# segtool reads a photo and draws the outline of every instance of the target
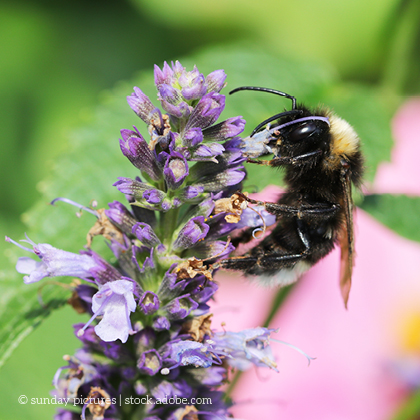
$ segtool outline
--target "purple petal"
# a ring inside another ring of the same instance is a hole
[[[207,91],[208,92],[220,92],[220,91],[225,85],[226,75],[224,71],[225,70],[216,70],[211,73],[206,77]]]
[[[207,160],[223,154],[223,153],[225,149],[224,148],[221,144],[217,143],[205,143],[207,144],[202,144],[200,145],[193,151],[192,156],[190,160],[193,161]],[[214,159],[215,163],[218,161]]]
[[[211,92],[202,97],[197,105],[194,109],[188,121],[185,129],[188,130],[194,127],[205,128],[213,124],[217,120],[224,108],[225,104],[225,96],[214,92]]]
[[[127,235],[130,235],[132,232],[132,228],[136,222],[135,218],[127,209],[124,205],[117,201],[108,204],[109,208],[105,210],[105,214],[121,231]]]
[[[205,344],[194,341],[179,341],[172,344],[171,347],[171,358],[181,365],[181,366],[192,365],[196,367],[202,367],[206,368],[210,367],[213,363],[213,358],[210,352],[206,348]]]
[[[182,139],[182,145],[186,147],[193,147],[199,144],[203,141],[203,133],[200,127],[195,127],[190,129],[184,134],[184,135]]]
[[[159,308],[160,304],[158,296],[155,293],[147,291],[142,295],[139,302],[139,306],[142,311],[145,315],[149,315],[155,313]]]
[[[177,118],[188,117],[191,113],[193,109],[191,106],[184,102],[180,102],[178,105],[174,105],[169,102],[162,100],[161,103],[164,110],[170,115]]]
[[[141,182],[138,179],[134,180],[130,178],[124,177],[119,177],[117,182],[114,183],[113,186],[116,186],[118,190],[124,194],[127,194],[134,197],[137,200],[143,198],[143,193],[153,187],[149,184]]]
[[[183,80],[182,76],[180,77],[179,82],[182,87],[181,92],[183,96],[186,100],[194,100],[199,99],[206,94],[207,89],[204,76],[202,74],[198,74],[190,80]]]
[[[173,244],[173,251],[179,250],[186,249],[191,247],[200,240],[204,239],[209,231],[209,227],[204,221],[204,216],[197,216],[187,222],[182,228]]]
[[[221,258],[228,255],[236,249],[231,243],[226,246],[226,241],[209,241],[209,237],[213,230],[210,227],[210,232],[206,240],[201,243],[201,242],[194,246],[194,256],[199,259],[214,258]],[[217,235],[219,237],[223,235]],[[232,225],[236,224],[229,224]]]
[[[186,317],[194,310],[198,308],[198,303],[196,302],[187,294],[187,295],[180,296],[174,299],[165,306],[167,313],[167,317],[171,320],[175,320],[182,319]]]
[[[165,60],[164,65],[162,71],[156,64],[154,67],[154,77],[156,86],[158,87],[163,84],[171,84],[171,82],[174,76],[174,73]]]
[[[277,330],[259,327],[257,328],[249,329],[238,332],[221,332],[215,333],[212,339],[215,343],[213,348],[217,354],[232,357],[226,357],[226,361],[232,366],[242,370],[246,370],[253,364],[257,366],[267,366],[277,371],[275,362],[272,355],[271,349],[269,345],[270,334]]]
[[[166,195],[162,191],[155,189],[149,189],[145,191],[144,191],[142,195],[142,198],[146,200],[149,204],[161,204],[164,199]]]
[[[139,222],[140,223],[136,223],[133,227],[132,232],[142,243],[144,245],[150,248],[158,245],[161,243],[159,239],[153,230],[148,224]]]
[[[33,248],[35,253],[42,261],[36,261],[27,257],[20,257],[15,268],[20,273],[29,275],[24,277],[24,283],[29,284],[40,280],[46,277],[65,276],[69,276],[83,278],[91,277],[90,269],[94,267],[96,263],[93,258],[87,255],[80,255],[65,251],[55,248],[48,244],[35,244]]]
[[[182,184],[189,173],[188,164],[184,156],[180,153],[172,152],[165,164],[163,173],[167,184],[170,190],[174,190],[179,188]]]
[[[187,186],[180,191],[179,198],[184,202],[196,199],[204,190],[204,188],[202,187],[191,186]]]
[[[147,143],[138,131],[125,130],[121,130],[121,132],[123,139],[120,140],[120,146],[123,153],[136,168],[147,173],[153,180],[159,180],[161,175],[161,174],[154,156]]]
[[[174,64],[172,61],[172,68],[176,77],[179,78],[182,73],[185,72],[185,69],[177,59]]]
[[[160,331],[169,330],[171,325],[169,321],[166,317],[162,316],[157,316],[153,321],[153,327],[156,331]]]
[[[159,85],[158,94],[158,98],[160,101],[164,101],[169,104],[172,105],[176,106],[182,102],[183,100],[181,93],[179,90],[169,85],[164,84],[160,86]]]
[[[218,192],[225,189],[227,187],[236,185],[240,183],[244,178],[246,174],[242,167],[237,168],[229,169],[222,172],[210,174],[195,181],[194,183],[196,186],[200,186],[204,188],[204,191],[211,192]]]
[[[239,116],[237,117],[230,118],[225,121],[207,128],[203,130],[203,134],[206,140],[223,140],[234,137],[240,134],[244,129],[246,121],[241,117]]]
[[[95,262],[95,264],[92,268],[88,269],[92,276],[95,280],[98,285],[107,283],[107,282],[116,280],[120,279],[122,275],[118,270],[97,254],[92,251],[82,251],[82,253],[91,256]]]
[[[141,373],[152,376],[159,372],[162,366],[162,360],[160,354],[154,349],[144,351],[138,361],[137,366]]]
[[[152,118],[156,117],[154,110],[155,110],[155,106],[151,102],[149,98],[137,87],[134,87],[134,93],[127,97],[127,101],[129,105],[138,116],[145,122],[149,124]]]
[[[115,281],[106,283],[93,297],[92,308],[95,316],[103,315],[103,318],[95,328],[96,334],[104,341],[114,341],[119,339],[124,343],[127,341],[129,333],[133,330],[129,317],[129,312],[134,312],[136,308],[136,304],[133,295],[135,287],[135,283],[128,280],[117,280]]]

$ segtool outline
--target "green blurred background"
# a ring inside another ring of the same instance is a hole
[[[2,1],[0,5],[0,94],[1,142],[0,225],[2,233],[19,240],[26,228],[20,216],[41,198],[39,184],[50,172],[56,157],[68,151],[71,131],[91,119],[96,105],[106,100],[109,91],[120,81],[130,79],[139,71],[151,71],[153,65],[193,55],[213,46],[241,45],[267,52],[273,56],[305,61],[322,65],[344,82],[360,82],[381,88],[391,113],[405,96],[418,93],[420,86],[420,61],[418,57],[420,10],[419,1],[383,0],[355,0],[348,2],[333,0],[259,0],[213,0],[209,2],[186,0],[153,2],[149,0],[91,1],[84,0]],[[36,397],[49,396],[51,378],[62,363],[62,354],[72,354],[79,344],[67,333],[74,316],[66,307],[47,320],[19,346],[0,372],[0,413],[3,420],[22,418],[29,420],[52,418],[56,406],[17,405],[17,397],[22,394]],[[265,62],[255,62],[255,66],[263,78]],[[1,255],[10,245],[1,242]],[[270,87],[282,89],[281,83]],[[116,138],[121,127],[115,127]]]

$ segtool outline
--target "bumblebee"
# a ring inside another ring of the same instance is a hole
[[[312,110],[303,105],[296,105],[296,98],[284,92],[266,88],[246,86],[235,89],[229,93],[244,90],[251,90],[273,93],[292,100],[292,109],[275,115],[262,122],[255,128],[250,137],[244,138],[242,147],[249,163],[284,169],[284,178],[286,190],[277,202],[263,202],[244,197],[250,204],[262,205],[270,213],[276,216],[276,225],[270,234],[243,256],[230,257],[219,262],[222,268],[241,271],[248,275],[258,276],[265,284],[283,286],[293,283],[307,270],[332,251],[337,243],[341,246],[340,288],[346,306],[350,292],[354,252],[352,184],[360,188],[363,172],[363,158],[360,148],[360,140],[351,125],[327,109],[320,108]],[[258,160],[254,158],[270,153],[274,155],[271,160]]]

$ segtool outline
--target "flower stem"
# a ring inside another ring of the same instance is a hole
[[[177,209],[172,209],[165,213],[161,213],[161,221],[160,226],[161,232],[161,236],[163,239],[163,243],[167,248],[169,252],[171,251],[172,239],[173,234],[176,229],[178,220],[179,208],[175,208]]]

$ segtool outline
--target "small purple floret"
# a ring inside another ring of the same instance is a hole
[[[149,315],[155,313],[159,308],[160,304],[158,296],[155,293],[147,291],[148,292],[144,292],[140,299],[139,303],[139,307],[142,312],[146,315]]]
[[[48,244],[36,244],[28,238],[27,242],[33,246],[33,250],[27,247],[23,247],[19,244],[13,241],[18,246],[26,250],[34,252],[42,261],[36,261],[28,257],[23,257],[19,258],[15,269],[20,273],[28,275],[23,277],[26,284],[37,282],[46,277],[67,276],[78,277],[84,279],[91,277],[90,269],[95,267],[96,263],[94,259],[87,255],[80,255],[58,249]]]
[[[129,334],[133,332],[130,319],[129,313],[136,311],[136,304],[134,299],[135,283],[130,280],[123,279],[110,282],[99,286],[99,290],[93,297],[92,306],[92,310],[94,314],[90,321],[85,325],[84,329],[98,316],[104,316],[95,329],[96,334],[104,341],[114,341],[119,339],[124,343],[127,341]],[[78,333],[83,334],[83,329]]]
[[[173,244],[173,249],[175,250],[186,249],[191,247],[199,241],[204,239],[209,231],[209,227],[204,221],[204,216],[197,216],[187,222],[181,230]]]

